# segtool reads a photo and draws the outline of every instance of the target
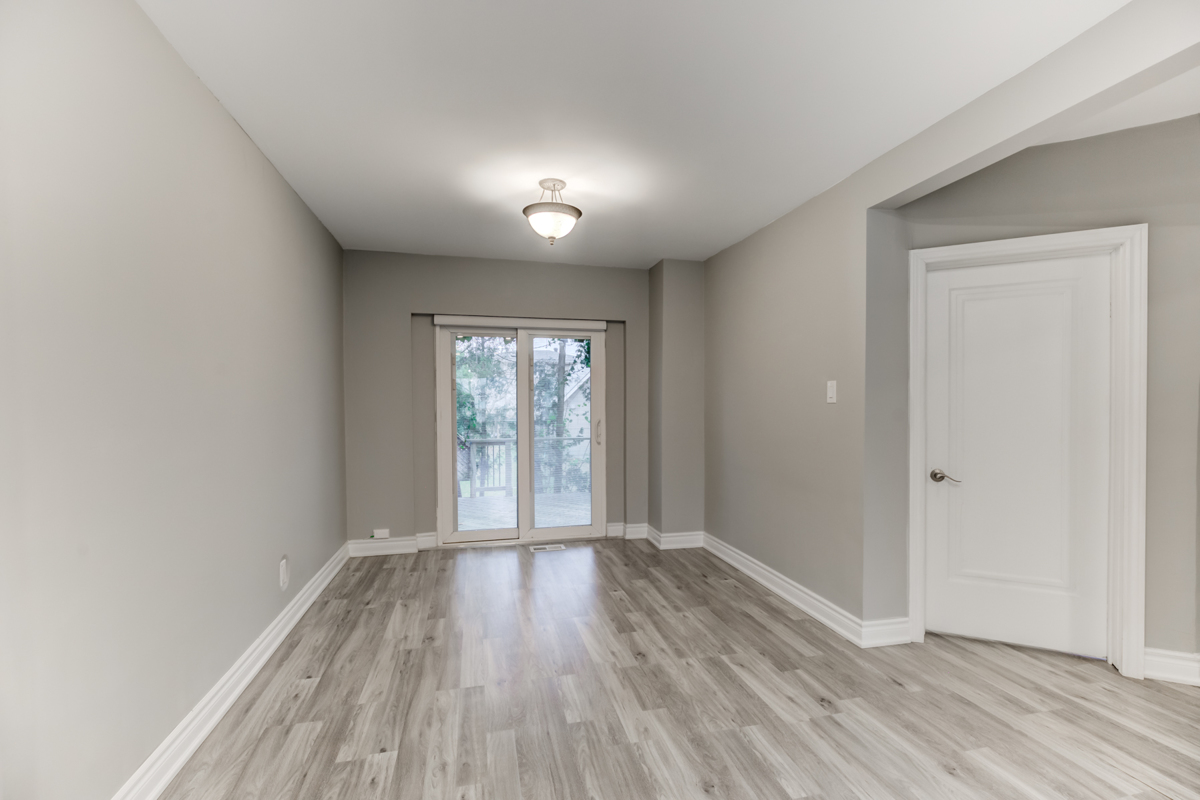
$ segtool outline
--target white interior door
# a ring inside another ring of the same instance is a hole
[[[926,478],[926,627],[930,630],[1015,643],[1098,657],[1106,657],[1109,487],[1110,343],[1109,257],[1102,254],[930,271],[926,285],[926,473],[942,469],[949,479]]]
[[[441,544],[511,540],[535,540],[603,537],[606,533],[605,504],[605,362],[604,331],[596,329],[493,327],[478,323],[469,325],[439,325],[437,336],[438,534]],[[495,320],[509,325],[520,320]]]

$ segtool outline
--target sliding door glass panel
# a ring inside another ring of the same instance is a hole
[[[517,506],[517,339],[513,336],[457,334],[455,338],[456,497],[457,529],[461,531],[517,528],[518,523]]]
[[[534,336],[533,341],[533,452],[534,528],[543,528],[590,525],[592,518],[591,447],[591,340],[586,338],[555,338]]]

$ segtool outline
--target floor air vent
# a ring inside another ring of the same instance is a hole
[[[564,550],[565,546],[562,544],[550,544],[546,545],[533,546],[529,549],[533,552],[539,552],[560,550]]]

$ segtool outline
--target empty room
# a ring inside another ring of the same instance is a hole
[[[743,3],[351,0],[0,0],[0,800],[1094,800],[1200,800],[1200,6],[1196,0],[749,0]]]

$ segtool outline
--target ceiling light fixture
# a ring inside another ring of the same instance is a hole
[[[557,239],[569,234],[583,213],[579,208],[562,202],[561,192],[566,186],[566,182],[559,179],[548,178],[538,181],[543,190],[541,201],[524,207],[523,212],[535,232],[548,240],[552,246]],[[546,191],[551,193],[550,201],[544,201]]]

